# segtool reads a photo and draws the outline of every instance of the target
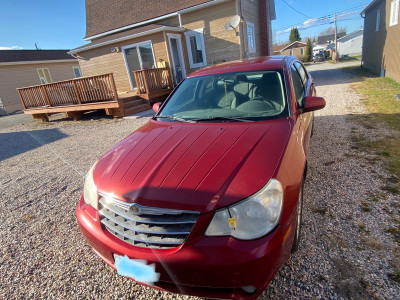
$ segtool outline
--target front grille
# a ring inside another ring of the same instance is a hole
[[[182,244],[190,233],[199,215],[199,212],[168,209],[141,206],[134,203],[128,203],[113,199],[100,197],[99,202],[99,207],[100,221],[110,233],[123,241],[135,246],[150,248],[173,248]],[[138,210],[138,213],[132,213],[132,206]]]

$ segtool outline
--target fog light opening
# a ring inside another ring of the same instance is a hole
[[[256,291],[256,287],[252,286],[245,286],[240,288],[247,293],[251,294],[255,292]]]

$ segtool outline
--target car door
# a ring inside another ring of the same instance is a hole
[[[306,90],[308,78],[305,76],[308,74],[303,74],[303,79],[298,70],[298,65],[296,68],[297,61],[290,64],[290,70],[292,82],[294,90],[294,94],[296,99],[297,115],[295,128],[297,137],[300,144],[303,149],[305,155],[307,155],[307,150],[309,141],[309,137],[307,133],[310,126],[310,121],[311,117],[310,114],[301,112],[301,107],[302,109],[304,99],[307,95],[309,90]]]

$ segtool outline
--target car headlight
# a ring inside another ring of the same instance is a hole
[[[90,204],[93,208],[97,209],[97,188],[94,182],[93,177],[93,172],[96,165],[97,164],[94,164],[89,171],[86,176],[84,187],[84,195],[83,195],[85,203]]]
[[[275,179],[271,179],[260,191],[239,203],[217,211],[216,212],[206,231],[206,236],[225,236],[229,235],[235,238],[243,240],[251,240],[259,238],[271,232],[277,226],[281,214],[283,198],[283,191],[281,183]]]

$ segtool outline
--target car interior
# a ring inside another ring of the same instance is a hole
[[[251,117],[276,116],[281,114],[285,110],[286,104],[284,93],[282,75],[277,71],[260,71],[257,72],[229,73],[190,78],[186,79],[171,97],[164,107],[160,115],[172,115],[177,117],[195,119],[195,118],[220,117],[224,116]]]

